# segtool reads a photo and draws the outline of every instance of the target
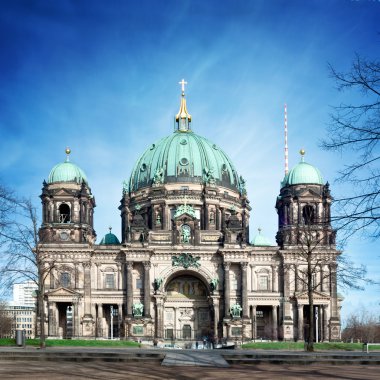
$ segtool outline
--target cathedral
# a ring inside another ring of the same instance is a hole
[[[205,339],[212,341],[283,340],[305,340],[311,318],[315,321],[318,340],[331,341],[340,339],[340,305],[337,293],[336,257],[340,254],[335,245],[335,234],[330,221],[330,207],[332,199],[328,183],[324,184],[320,170],[305,162],[302,150],[300,162],[285,174],[275,204],[278,215],[277,245],[270,244],[260,232],[249,242],[249,220],[251,208],[244,181],[225,152],[219,146],[192,131],[192,118],[187,109],[183,80],[179,111],[175,117],[175,129],[173,133],[151,144],[136,161],[128,181],[124,181],[119,208],[121,219],[121,241],[110,231],[97,243],[94,229],[95,199],[84,171],[70,160],[70,149],[66,149],[67,159],[53,167],[42,189],[42,224],[39,231],[39,253],[44,259],[43,267],[50,268],[44,284],[46,319],[45,326],[47,337],[112,338],[143,340],[191,341]],[[313,313],[310,312],[307,285],[309,274],[313,284]],[[313,270],[308,274],[308,264]]]

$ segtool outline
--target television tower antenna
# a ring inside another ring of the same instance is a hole
[[[289,170],[288,163],[288,135],[287,116],[287,106],[285,103],[284,110],[284,128],[285,146],[284,150],[285,156],[285,175],[287,175]]]

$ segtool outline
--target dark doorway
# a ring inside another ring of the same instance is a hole
[[[58,312],[59,316],[58,327],[60,328],[62,333],[62,337],[65,339],[70,339],[73,337],[74,329],[74,309],[71,303],[59,303],[57,304],[58,308]],[[58,335],[60,335],[60,332],[58,332]]]

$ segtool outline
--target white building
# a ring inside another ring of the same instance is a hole
[[[27,281],[23,283],[14,284],[13,287],[13,300],[12,304],[16,306],[26,306],[33,307],[35,306],[36,300],[34,296],[34,293],[37,289],[37,285],[32,281]]]

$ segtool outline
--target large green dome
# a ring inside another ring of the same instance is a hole
[[[69,163],[69,158],[70,150],[68,149],[66,150],[67,156],[66,161],[58,164],[54,166],[50,172],[48,179],[48,184],[59,182],[75,182],[79,184],[83,182],[88,183],[87,178],[85,174],[82,169],[81,169],[76,165],[70,162]]]
[[[130,179],[130,190],[135,191],[140,188],[150,186],[154,183],[184,182],[197,183],[204,183],[212,180],[215,184],[235,189],[239,189],[239,181],[237,173],[232,163],[226,154],[217,146],[208,140],[190,131],[175,131],[174,133],[154,143],[146,150],[134,166]]]
[[[304,162],[304,151],[301,151],[302,157],[300,162],[293,168],[289,172],[285,177],[282,183],[282,187],[291,185],[306,184],[311,184],[324,185],[323,178],[319,169],[312,165]]]
[[[182,93],[180,107],[179,111],[175,117],[176,129],[174,133],[156,142],[149,147],[138,160],[133,169],[129,183],[129,190],[132,192],[145,187],[169,183],[201,183],[210,184],[227,187],[241,192],[245,192],[245,182],[239,178],[237,173],[232,163],[223,150],[208,140],[194,133],[191,129],[191,124],[192,118],[187,109],[184,88],[184,79],[182,82]]]

